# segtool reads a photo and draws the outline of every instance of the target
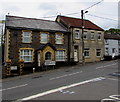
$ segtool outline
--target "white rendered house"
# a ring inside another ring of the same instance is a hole
[[[109,34],[105,34],[105,58],[109,59],[113,58],[111,59],[118,58],[120,55],[120,36],[118,35]]]

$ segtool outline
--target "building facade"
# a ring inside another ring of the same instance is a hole
[[[85,62],[93,62],[103,60],[104,54],[104,30],[95,24],[88,20],[84,20],[83,22],[84,26],[83,38],[84,42],[84,50],[83,50],[82,33],[82,20],[77,18],[68,17],[64,16],[58,16],[56,20],[58,22],[62,25],[66,27],[71,32],[70,41],[70,60],[74,62],[77,62],[82,63],[83,59],[82,54],[83,56],[82,52],[83,53],[82,51],[84,51],[84,58]]]
[[[120,36],[119,35],[111,34],[105,34],[105,59],[111,59],[114,58],[112,59],[117,58],[120,56]]]
[[[69,61],[69,46],[68,48],[69,42],[69,34],[70,34],[67,30],[67,29],[59,25],[57,22],[53,21],[44,20],[38,19],[28,18],[12,16],[6,16],[6,24],[5,29],[6,27],[5,34],[5,62],[7,67],[7,62],[9,63],[11,67],[9,67],[8,72],[15,69],[19,70],[20,65],[19,65],[22,61],[24,65],[24,68],[29,68],[27,69],[32,70],[32,68],[35,68],[39,70],[44,66],[57,65],[63,63],[68,63]]]

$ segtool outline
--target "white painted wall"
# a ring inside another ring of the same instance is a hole
[[[112,56],[113,53],[112,50],[115,49],[115,56],[118,56],[119,54],[119,50],[120,46],[118,44],[118,40],[113,39],[105,39],[105,54],[107,56]],[[108,53],[106,53],[106,48],[108,48]],[[107,43],[106,41],[107,40]]]

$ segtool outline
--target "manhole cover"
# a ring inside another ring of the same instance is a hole
[[[35,76],[37,77],[33,77],[32,79],[41,78],[43,76]]]

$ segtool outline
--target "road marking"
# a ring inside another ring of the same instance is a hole
[[[50,80],[53,80],[65,77],[70,76],[77,74],[82,73],[82,71],[78,72],[73,73],[60,76],[52,78],[48,79]]]
[[[96,67],[96,69],[99,69],[105,67],[103,66],[99,66],[101,67]]]
[[[120,100],[119,96],[120,98],[120,95],[110,95],[112,96],[108,96],[113,99]]]
[[[29,84],[24,84],[22,85],[16,86],[4,89],[1,89],[0,91],[4,91],[17,88],[23,87],[28,85]]]
[[[113,63],[115,64],[106,65],[104,66],[96,67],[96,69],[99,69],[111,66],[117,65],[117,63]]]
[[[104,98],[106,99],[102,99],[101,102],[106,102],[104,101],[109,102],[116,102],[116,100],[108,98]]]
[[[63,94],[74,94],[76,92],[72,91],[65,91],[61,90],[59,91]]]
[[[108,78],[106,79],[118,81],[118,79],[110,78]]]
[[[99,82],[101,78],[101,80],[105,78],[101,77],[97,77],[99,78],[95,78],[81,82],[72,84],[70,85],[64,86],[54,89],[44,92],[34,95],[20,99],[19,99],[15,102],[19,101],[18,102],[20,101],[29,100],[43,96],[53,93],[64,90],[65,89],[71,88],[76,86],[81,85],[88,83],[93,82],[96,80],[99,80]]]

